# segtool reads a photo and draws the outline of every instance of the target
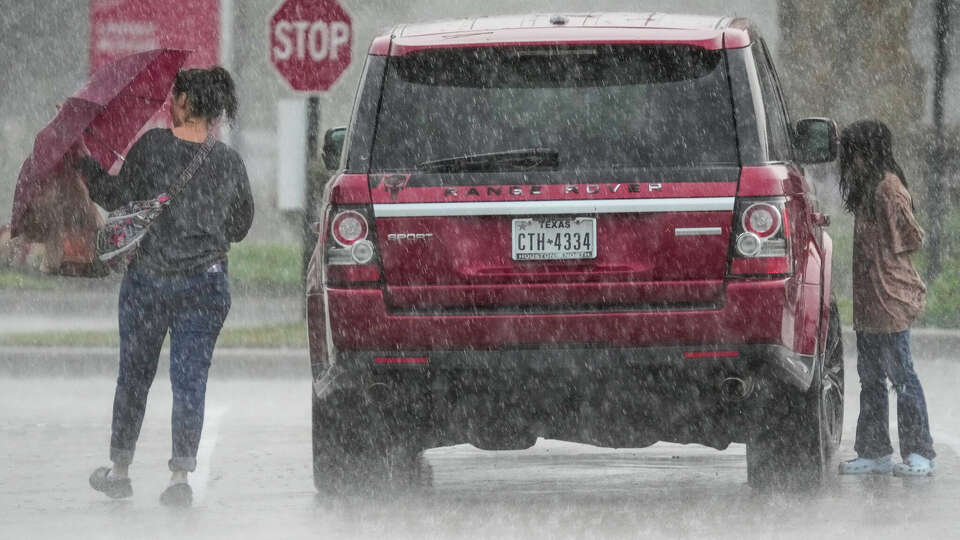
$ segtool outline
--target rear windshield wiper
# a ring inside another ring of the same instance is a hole
[[[559,163],[559,152],[555,150],[542,148],[529,148],[479,154],[472,154],[422,162],[417,165],[418,170],[437,172],[484,172],[522,170],[549,168],[556,168]]]

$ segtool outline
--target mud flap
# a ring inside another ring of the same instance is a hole
[[[331,365],[325,370],[321,376],[313,381],[313,390],[316,398],[322,401],[327,399],[335,392],[342,390],[346,390],[353,389],[358,387],[357,383],[349,377],[347,377],[347,370],[337,363]]]

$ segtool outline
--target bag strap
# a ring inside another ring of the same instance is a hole
[[[177,181],[167,192],[167,203],[180,193],[200,167],[215,145],[216,141],[212,133],[208,133],[208,135],[188,166],[182,171]]]

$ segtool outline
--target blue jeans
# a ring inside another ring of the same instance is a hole
[[[860,403],[855,449],[860,457],[875,458],[894,453],[889,438],[889,410],[886,380],[890,379],[897,394],[897,414],[900,451],[902,458],[913,452],[932,460],[935,456],[924,394],[911,360],[909,330],[897,333],[871,333],[857,332],[858,370],[861,384]]]
[[[193,471],[196,467],[196,457],[203,424],[207,377],[215,344],[231,305],[228,277],[225,271],[173,277],[150,274],[130,269],[122,281],[119,299],[120,360],[114,404],[110,456],[114,464],[131,464],[144,415],[148,392],[156,373],[159,356],[166,334],[170,331],[170,376],[173,394],[172,421],[172,457],[168,467],[173,471]]]

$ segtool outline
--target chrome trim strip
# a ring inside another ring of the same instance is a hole
[[[436,217],[504,215],[563,215],[568,214],[583,215],[613,213],[644,213],[698,211],[733,211],[735,197],[701,197],[696,198],[618,199],[551,201],[446,202],[434,203],[373,204],[374,216],[383,218],[398,217]]]
[[[687,236],[710,235],[720,235],[722,231],[720,227],[703,227],[699,228],[675,228],[675,236]]]

